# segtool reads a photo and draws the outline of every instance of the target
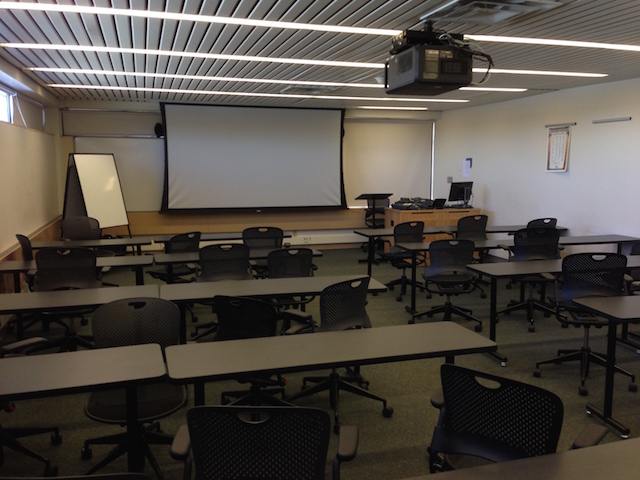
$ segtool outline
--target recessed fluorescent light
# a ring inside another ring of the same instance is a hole
[[[254,62],[260,62],[305,65],[379,69],[384,68],[384,64],[376,63],[332,61],[315,60],[288,58],[261,57],[240,55],[229,55],[208,53],[192,52],[184,52],[135,48],[106,47],[92,46],[68,45],[51,45],[20,43],[0,43],[0,47],[21,49],[40,50],[72,51],[106,53],[136,54],[179,57]]]
[[[558,46],[584,48],[604,49],[613,50],[640,52],[640,45],[635,45],[615,44],[595,42],[545,39],[517,37],[485,35],[465,35],[465,39],[480,41],[504,43],[527,44],[549,46]]]
[[[599,78],[608,76],[608,74],[595,73],[577,72],[549,71],[525,70],[506,69],[490,68],[490,74],[503,74],[526,75],[551,76],[563,76],[578,77]],[[473,73],[487,73],[487,68],[473,68]]]
[[[473,86],[469,87],[462,87],[458,90],[473,91],[480,91],[497,92],[518,93],[527,91],[529,89],[523,88],[510,88],[490,87],[486,87]]]
[[[412,111],[425,111],[429,109],[426,107],[401,107],[379,106],[358,106],[357,109],[380,110],[389,110]]]
[[[123,16],[152,19],[185,21],[201,23],[236,25],[258,27],[316,31],[353,34],[368,35],[394,36],[402,32],[400,30],[382,29],[329,25],[307,24],[291,22],[272,21],[197,14],[190,14],[131,9],[70,5],[59,5],[35,3],[7,2],[0,2],[0,9],[9,10],[41,11],[100,15]]]
[[[385,97],[378,98],[374,97],[344,96],[315,95],[272,93],[238,92],[216,91],[208,91],[198,90],[161,88],[141,87],[126,87],[87,85],[55,84],[48,84],[49,87],[56,88],[81,89],[107,91],[122,91],[177,94],[204,95],[210,96],[214,95],[227,96],[259,97],[313,99],[334,100],[379,101],[387,102],[391,101],[396,102],[418,102],[441,103],[466,103],[470,100],[457,99]]]
[[[226,77],[195,75],[165,74],[137,72],[127,72],[107,70],[98,70],[67,68],[32,67],[23,69],[29,71],[55,73],[92,75],[103,75],[128,76],[141,78],[191,80],[215,82],[213,81],[228,82],[265,84],[288,85],[318,86],[329,87],[344,87],[367,88],[384,88],[384,85],[374,84],[330,82],[291,80],[280,80],[248,78]]]

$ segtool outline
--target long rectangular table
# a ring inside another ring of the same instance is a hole
[[[394,233],[394,228],[385,228],[381,229],[355,229],[353,232],[368,239],[368,254],[367,261],[368,267],[367,274],[371,276],[373,262],[374,264],[375,248],[375,239],[379,237],[392,237]],[[423,235],[444,234],[448,234],[455,236],[457,230],[457,226],[424,226]],[[488,234],[507,233],[512,233],[521,229],[526,228],[526,225],[494,225],[492,226],[487,226],[486,231]],[[497,241],[491,240],[491,244],[496,246],[491,248],[497,248],[502,243],[510,241],[509,239]],[[567,227],[556,227],[562,231],[566,231]]]
[[[136,284],[140,285],[144,284],[144,267],[153,265],[154,256],[146,256],[138,255],[134,256],[128,255],[123,256],[105,257],[98,257],[96,261],[98,268],[110,267],[117,268],[133,268],[135,271]],[[20,274],[26,273],[31,271],[36,272],[37,268],[35,260],[11,260],[0,263],[0,273],[13,274],[14,280],[14,292],[20,292]]]
[[[640,438],[608,443],[586,448],[576,449],[553,454],[539,456],[506,462],[495,463],[478,467],[461,469],[454,471],[438,473],[436,477],[443,480],[493,480],[500,479],[537,480],[541,479],[550,480],[609,480],[613,478],[617,480],[635,480],[638,476],[638,451],[640,451]],[[433,475],[424,475],[404,480],[432,480]]]
[[[160,381],[165,378],[166,370],[161,348],[158,344],[139,345],[48,354],[0,358],[0,402],[71,394],[111,388],[127,388],[127,431],[130,437],[127,463],[129,471],[139,471],[144,463],[144,455],[143,448],[139,440],[143,437],[138,433],[137,394],[137,386]]]
[[[210,300],[217,295],[257,297],[275,298],[285,296],[310,296],[319,295],[327,286],[352,279],[362,278],[362,276],[352,275],[345,276],[323,276],[242,280],[226,280],[211,282],[201,282],[177,284],[166,284],[160,285],[160,298],[173,301],[179,304],[181,309],[181,343],[186,343],[186,321],[184,309],[184,303]],[[382,292],[386,290],[385,286],[378,281],[372,278],[369,284],[369,292]]]
[[[607,360],[605,386],[604,404],[602,409],[597,408],[592,404],[587,404],[587,412],[596,416],[620,432],[622,437],[626,438],[630,433],[629,428],[612,418],[614,379],[616,358],[617,326],[621,324],[626,324],[640,321],[640,296],[633,295],[629,296],[609,297],[595,297],[576,299],[574,303],[608,319],[607,336],[607,350],[606,354]]]
[[[242,240],[243,238],[242,232],[231,232],[209,233],[203,232],[201,234],[200,241],[231,241]],[[165,243],[169,242],[171,238],[175,236],[175,234],[161,234],[153,236],[153,241],[157,243]],[[284,238],[292,238],[292,233],[290,232],[283,232]]]
[[[95,308],[106,303],[121,299],[139,297],[152,297],[157,298],[159,294],[159,285],[137,285],[135,286],[109,287],[60,291],[38,292],[10,293],[0,295],[0,314],[17,314],[17,339],[23,338],[22,314],[32,312],[45,312],[65,311],[77,309]]]
[[[195,404],[204,404],[204,383],[206,382],[259,374],[285,373],[349,366],[385,363],[436,357],[445,357],[447,361],[453,361],[453,356],[492,351],[497,347],[494,342],[450,321],[430,324],[396,326],[260,338],[254,339],[186,344],[168,347],[165,351],[169,380],[182,384],[195,384]]]
[[[141,253],[141,247],[144,245],[151,245],[153,240],[150,236],[134,236],[132,237],[104,238],[92,240],[51,240],[35,241],[31,243],[32,249],[53,248],[73,248],[71,247],[88,248],[132,247],[139,256]]]
[[[472,271],[490,279],[490,338],[495,341],[496,337],[497,315],[497,284],[498,280],[507,278],[512,279],[545,273],[554,274],[560,273],[562,269],[562,260],[541,260],[537,261],[482,263],[468,265],[467,268]],[[640,268],[640,256],[628,256],[627,268]],[[500,360],[504,367],[507,361],[506,357],[500,355],[496,352],[495,354]]]

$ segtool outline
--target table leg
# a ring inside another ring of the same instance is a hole
[[[629,437],[630,429],[614,419],[612,415],[614,381],[616,357],[617,325],[615,321],[609,320],[607,339],[607,358],[605,387],[604,402],[603,409],[601,410],[588,403],[586,406],[587,414],[594,415],[599,418],[610,426],[619,431],[622,438]]]
[[[411,303],[409,308],[405,306],[405,310],[409,312],[409,313],[413,315],[417,313],[416,308],[416,283],[417,269],[416,265],[417,261],[417,252],[412,252],[411,283]],[[414,323],[411,320],[410,323]]]
[[[371,277],[372,273],[372,266],[375,256],[374,247],[375,249],[375,237],[369,237],[368,243],[367,262],[367,275]]]
[[[490,286],[491,290],[490,295],[490,339],[496,342],[497,309],[497,277],[492,277]],[[494,357],[500,361],[502,367],[506,366],[507,357],[501,355],[496,351],[490,353],[490,355]]]
[[[194,384],[194,405],[197,406],[204,405],[205,401],[205,394],[204,383],[199,382]]]
[[[144,285],[144,274],[143,267],[141,266],[137,266],[136,268],[135,266],[136,285]]]

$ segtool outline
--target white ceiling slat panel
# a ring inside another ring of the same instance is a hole
[[[0,16],[0,42],[122,47],[167,51],[213,53],[383,63],[388,56],[391,44],[388,36],[342,34],[217,24],[202,22],[151,19],[123,16],[8,10],[3,10]],[[413,26],[421,28],[420,16],[428,10],[444,4],[450,0],[371,0],[367,2],[345,2],[341,0],[164,0],[33,0],[39,3],[108,7],[201,15],[211,15],[317,24],[403,29]],[[14,64],[26,67],[67,67],[158,74],[221,75],[234,77],[296,81],[338,81],[348,83],[373,83],[383,69],[369,69],[290,65],[259,62],[214,60],[151,54],[72,52],[61,50],[31,50],[0,48],[0,55]],[[637,77],[640,53],[600,50],[477,42],[494,60],[496,68],[579,71],[609,73],[608,77],[601,79],[493,74],[485,86],[530,88],[523,94],[448,92],[443,98],[470,99],[468,105],[433,103],[431,109],[457,108],[531,95],[545,91]],[[565,6],[492,25],[474,25],[470,23],[436,22],[435,27],[452,33],[504,35],[634,44],[639,45],[640,3],[636,0],[605,2],[598,0],[566,1]],[[86,85],[86,89],[60,88],[51,90],[55,96],[71,100],[98,99],[143,101],[152,99],[238,104],[341,107],[371,102],[352,100],[297,99],[222,95],[103,91],[90,86],[176,88],[212,91],[280,93],[287,85],[135,77],[118,75],[60,74],[41,72],[26,72],[43,85],[51,83]],[[382,89],[351,88],[336,88],[327,94],[389,99]]]

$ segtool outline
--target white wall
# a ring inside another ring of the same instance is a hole
[[[474,181],[474,206],[488,211],[490,224],[522,224],[533,218],[549,216],[556,217],[560,225],[568,227],[573,235],[612,233],[640,236],[640,210],[637,205],[640,171],[640,79],[556,92],[493,105],[445,112],[436,124],[434,185],[436,198],[448,193],[447,175],[461,180],[460,163],[467,157],[474,158],[470,180]],[[546,173],[547,125],[576,121],[572,128],[569,165],[567,173]],[[592,124],[592,120],[631,117],[631,121],[615,123]]]
[[[0,216],[2,223],[0,230],[0,252],[4,252],[17,245],[16,233],[29,235],[51,222],[60,214],[60,198],[58,187],[59,171],[57,157],[57,143],[54,135],[9,124],[0,121],[0,144],[2,148],[0,155]]]

